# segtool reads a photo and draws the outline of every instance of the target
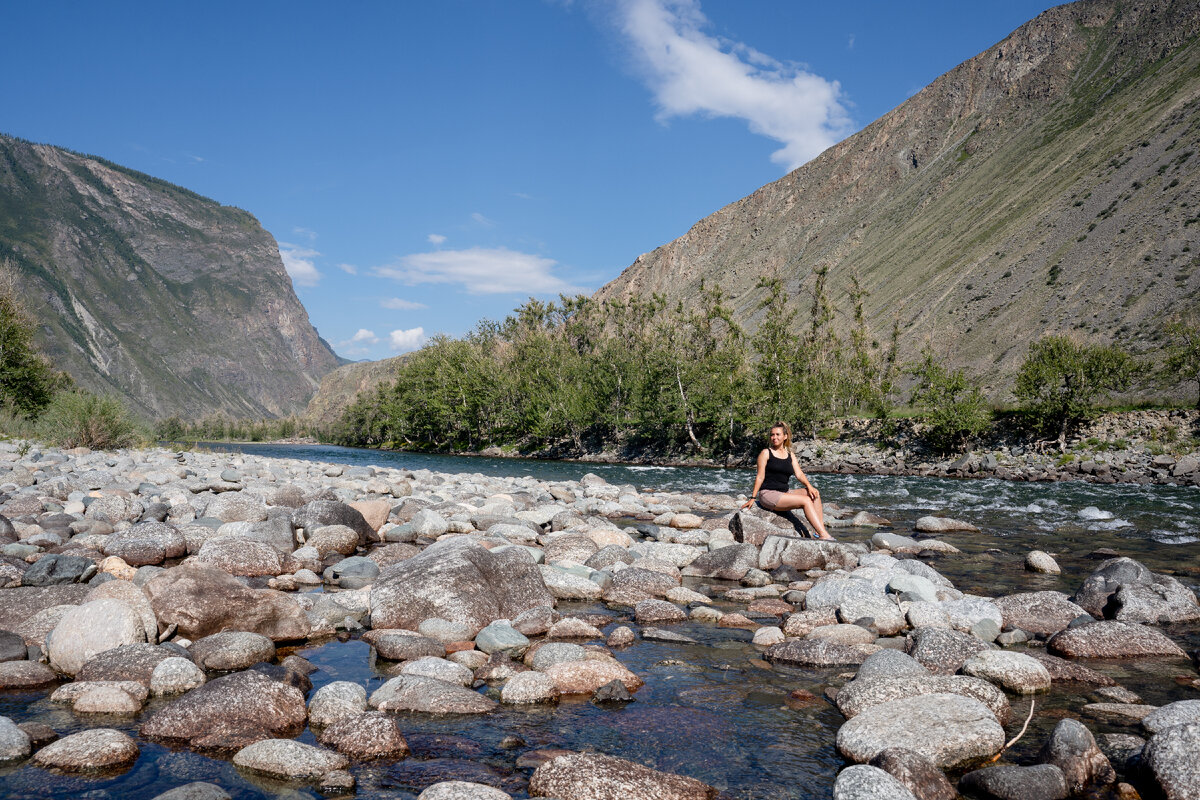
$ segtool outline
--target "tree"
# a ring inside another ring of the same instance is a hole
[[[1016,378],[1015,394],[1032,427],[1044,435],[1056,435],[1060,451],[1064,451],[1069,428],[1097,414],[1097,403],[1114,392],[1127,390],[1133,382],[1134,362],[1129,353],[1112,346],[1092,346],[1081,344],[1066,336],[1046,336],[1032,344]]]
[[[1159,375],[1172,383],[1197,383],[1197,398],[1195,407],[1200,411],[1200,322],[1193,316],[1185,319],[1177,317],[1166,323],[1164,329],[1168,339],[1165,349],[1165,358]]]
[[[24,307],[18,294],[16,272],[8,259],[0,264],[0,403],[11,404],[23,417],[32,418],[48,405],[55,393],[69,381],[63,376],[55,373],[48,360],[37,351],[33,343],[34,322]]]
[[[925,435],[926,441],[942,452],[961,451],[975,438],[988,429],[993,415],[980,388],[968,379],[963,369],[950,370],[938,358],[931,346],[926,345],[921,354],[921,360],[907,370],[917,379],[910,402],[923,409],[923,417],[929,426]]]

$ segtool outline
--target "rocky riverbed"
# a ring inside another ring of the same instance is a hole
[[[0,668],[0,796],[90,792],[93,796],[218,798],[255,791],[433,798],[702,798],[780,795],[722,778],[721,758],[733,759],[719,713],[690,717],[657,699],[666,680],[696,669],[727,670],[734,682],[797,687],[764,702],[841,721],[829,728],[830,775],[800,790],[800,796],[845,798],[1064,797],[1200,797],[1200,699],[1193,647],[1200,611],[1193,588],[1115,552],[1094,554],[1088,574],[1065,585],[1051,553],[1023,552],[1030,591],[971,592],[955,588],[956,535],[970,535],[971,521],[926,516],[905,536],[872,510],[827,506],[827,520],[842,541],[819,543],[774,514],[737,513],[738,499],[729,495],[642,491],[595,477],[555,482],[194,452],[68,452],[0,444]],[[655,749],[638,755],[599,734],[590,748],[565,748],[554,719],[584,719],[583,708],[606,709],[605,726]],[[491,717],[513,725],[495,747],[515,755],[507,772],[495,770],[493,754],[461,737],[428,734],[430,720],[452,720],[462,730]],[[198,765],[159,771],[154,782],[121,783],[149,753],[231,763],[228,782],[188,780],[214,773]],[[690,686],[673,699],[725,712],[706,687]],[[658,751],[673,718],[706,727],[674,730],[675,758]],[[736,648],[749,654],[740,668],[709,656]],[[683,658],[647,660],[664,647]]]

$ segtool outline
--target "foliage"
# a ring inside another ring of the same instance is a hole
[[[142,437],[124,405],[117,398],[98,396],[81,390],[58,392],[37,419],[36,430],[38,438],[63,448],[84,447],[95,449],[113,449],[133,446],[139,443]]]
[[[55,393],[67,380],[53,371],[48,360],[35,349],[33,342],[34,322],[21,303],[16,285],[16,272],[6,259],[0,266],[0,402],[10,405],[13,411],[27,418],[34,418],[49,402]]]
[[[922,408],[928,427],[925,437],[929,443],[942,452],[960,451],[990,427],[992,412],[979,386],[970,381],[962,369],[950,369],[940,362],[931,346],[927,345],[922,351],[920,361],[907,369],[916,379],[910,402]]]
[[[1197,387],[1197,398],[1195,407],[1200,410],[1200,323],[1195,316],[1187,318],[1178,317],[1167,322],[1164,327],[1167,337],[1160,377],[1172,383],[1195,383]]]
[[[1057,436],[1060,449],[1064,449],[1068,428],[1094,416],[1099,402],[1114,392],[1125,390],[1132,385],[1134,377],[1134,361],[1130,355],[1116,347],[1084,345],[1066,336],[1046,336],[1030,345],[1029,352],[1017,375],[1015,394],[1030,427],[1043,436]]]
[[[232,420],[220,415],[213,415],[197,421],[184,421],[178,415],[159,420],[154,425],[151,433],[155,440],[174,442],[219,441],[268,441],[312,435],[312,431],[301,421],[293,417],[274,419],[244,420]]]

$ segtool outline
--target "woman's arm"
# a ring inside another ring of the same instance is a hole
[[[765,478],[765,468],[767,461],[767,451],[765,448],[760,454],[757,460],[757,472],[756,477],[750,498],[741,506],[742,509],[749,507],[757,497],[761,486]]]

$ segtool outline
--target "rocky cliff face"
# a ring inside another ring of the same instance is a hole
[[[57,365],[90,391],[123,396],[143,415],[198,417],[219,411],[235,418],[285,415],[302,410],[324,374],[338,366],[338,358],[312,327],[284,269],[275,241],[248,212],[222,205],[160,180],[93,158],[0,135],[0,257],[16,268],[21,289],[39,324],[39,344]]]
[[[882,339],[899,318],[902,356],[913,356],[926,341],[986,378],[995,397],[1005,395],[1030,341],[1048,333],[1072,332],[1088,340],[1114,341],[1136,350],[1152,349],[1163,317],[1200,306],[1200,154],[1200,5],[1193,0],[1083,1],[1049,10],[985,52],[956,67],[896,109],[788,175],[696,223],[684,236],[640,258],[597,294],[601,299],[660,294],[686,301],[696,296],[702,281],[723,287],[749,330],[759,324],[760,276],[780,276],[795,295],[800,325],[807,324],[808,294],[815,268],[828,267],[834,298],[848,312],[845,288],[855,272],[870,293],[866,313]]]
[[[382,382],[395,380],[397,371],[410,356],[406,354],[386,359],[353,363],[344,365],[323,377],[317,390],[310,400],[304,414],[305,419],[321,427],[333,424],[360,393],[374,391]]]

